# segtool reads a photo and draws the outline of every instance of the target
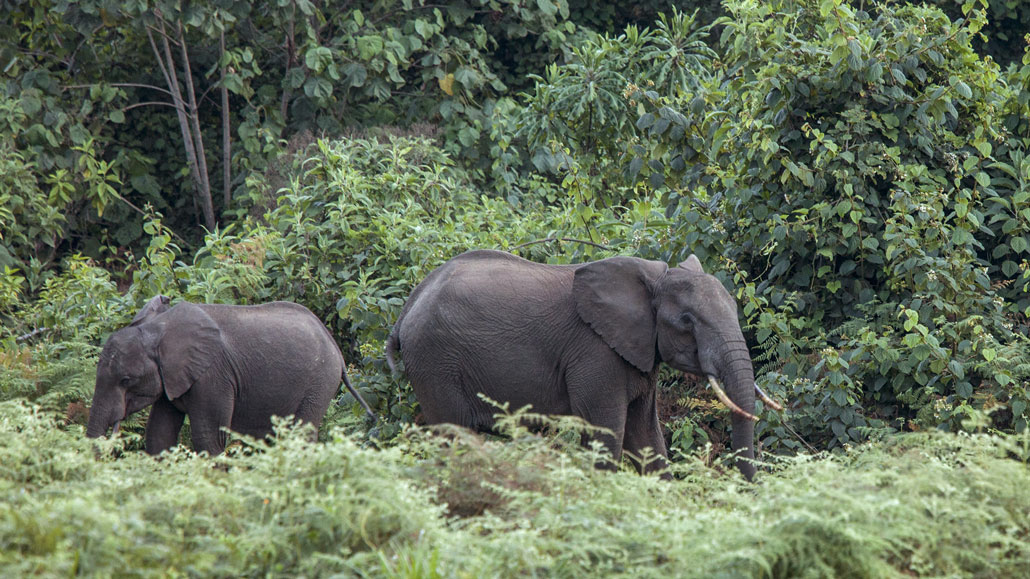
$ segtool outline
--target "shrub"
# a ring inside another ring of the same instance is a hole
[[[1030,230],[1020,215],[1029,200],[1026,127],[1012,115],[1026,101],[1021,84],[1007,84],[997,66],[980,58],[969,45],[982,20],[952,23],[935,7],[879,5],[866,11],[839,0],[759,3],[743,0],[725,4],[733,16],[721,22],[725,73],[696,92],[680,97],[638,92],[648,107],[637,126],[647,128],[650,142],[644,165],[679,182],[666,198],[668,215],[679,224],[672,238],[687,241],[681,253],[696,252],[715,270],[724,270],[738,292],[770,389],[796,404],[791,419],[809,437],[831,446],[862,439],[865,427],[961,429],[970,409],[992,410],[996,427],[1021,430],[1027,425],[1027,345],[1023,323],[1023,262]],[[792,444],[777,418],[764,427],[766,445]]]
[[[910,433],[827,456],[780,459],[758,485],[744,484],[736,473],[722,477],[695,458],[672,466],[676,481],[594,469],[595,452],[579,447],[575,429],[558,439],[531,435],[515,427],[510,441],[471,438],[467,433],[443,438],[410,428],[394,448],[370,449],[335,430],[325,443],[311,443],[303,430],[280,424],[274,442],[244,440],[219,459],[201,457],[180,448],[158,460],[135,452],[112,458],[125,441],[86,440],[80,427],[60,429],[50,414],[23,402],[1,402],[0,407],[0,569],[5,575],[118,574],[233,576],[350,574],[376,576],[533,575],[560,576],[793,576],[805,573],[867,577],[903,575],[1021,577],[1030,551],[1029,437]]]

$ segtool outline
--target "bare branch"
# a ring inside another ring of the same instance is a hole
[[[158,91],[171,96],[172,93],[168,90],[154,85],[135,83],[110,83],[110,86],[116,87],[143,88]],[[95,82],[94,84],[90,84],[68,85],[62,88],[69,89],[74,89],[91,88],[98,85]]]
[[[35,329],[30,332],[20,336],[16,337],[16,341],[18,342],[27,340],[50,329],[46,327],[41,327]]]
[[[137,108],[145,106],[150,106],[154,105],[167,106],[173,108],[177,108],[175,104],[162,101],[149,101],[145,102],[135,103],[120,109],[124,112]]]
[[[122,196],[116,192],[114,194],[116,198],[117,198],[134,210],[145,217],[151,215],[126,199]],[[188,242],[175,232],[166,226],[163,226],[171,235],[186,245]]]
[[[164,63],[161,52],[158,48],[153,36],[153,28],[147,25],[146,30],[148,38],[160,69],[169,87],[168,93],[175,100],[175,92],[177,87],[173,86],[170,75]]]

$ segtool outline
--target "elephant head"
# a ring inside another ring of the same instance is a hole
[[[736,303],[718,279],[704,272],[697,258],[692,255],[680,267],[670,268],[665,263],[626,257],[616,257],[588,264],[577,270],[573,285],[578,313],[607,344],[641,372],[652,373],[660,360],[681,371],[707,376],[722,400],[733,410],[732,449],[738,453],[737,466],[749,480],[756,469],[747,459],[754,459],[754,408],[756,392],[752,362],[739,323]],[[718,385],[720,381],[728,386],[724,393]]]
[[[224,348],[219,329],[209,316],[194,304],[184,303],[170,309],[168,297],[156,296],[139,312],[130,325],[115,332],[108,340],[99,357],[94,395],[86,433],[89,438],[103,437],[112,427],[117,434],[120,422],[130,415],[154,403],[163,395],[171,401],[185,394],[200,375],[210,367]]]

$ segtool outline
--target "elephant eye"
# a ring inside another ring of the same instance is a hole
[[[124,376],[120,379],[120,383],[122,386],[126,386],[130,384],[132,382],[132,378],[128,375]]]
[[[693,327],[694,323],[694,319],[692,315],[688,312],[684,312],[679,319],[679,323],[683,326],[689,329]]]

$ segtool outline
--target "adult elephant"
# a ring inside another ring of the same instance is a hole
[[[113,333],[100,354],[93,401],[86,436],[94,438],[104,435],[112,427],[117,434],[120,421],[145,407],[153,406],[146,426],[145,449],[154,455],[176,445],[185,416],[189,414],[194,450],[217,454],[224,450],[227,438],[223,428],[260,438],[272,432],[271,416],[291,416],[318,428],[329,404],[339,388],[341,379],[370,415],[372,411],[347,380],[342,354],[323,323],[305,307],[288,301],[249,306],[213,305],[182,302],[170,308],[167,296],[156,296],[139,312],[130,325]]]
[[[704,272],[695,255],[673,269],[663,262],[629,257],[616,257],[578,265],[559,266],[537,264],[504,252],[479,249],[457,256],[430,273],[409,297],[389,337],[385,354],[392,369],[398,351],[428,423],[452,423],[478,430],[491,429],[495,410],[476,395],[480,393],[516,408],[531,404],[536,412],[579,416],[614,433],[600,437],[617,462],[625,448],[632,459],[648,447],[663,458],[648,465],[643,470],[663,468],[667,453],[656,409],[657,366],[662,360],[681,371],[706,375],[720,397],[733,411],[732,449],[739,452],[737,466],[749,480],[754,473],[753,415],[756,391],[751,360],[739,325],[736,302],[716,278]],[[724,392],[716,380],[729,385]]]

